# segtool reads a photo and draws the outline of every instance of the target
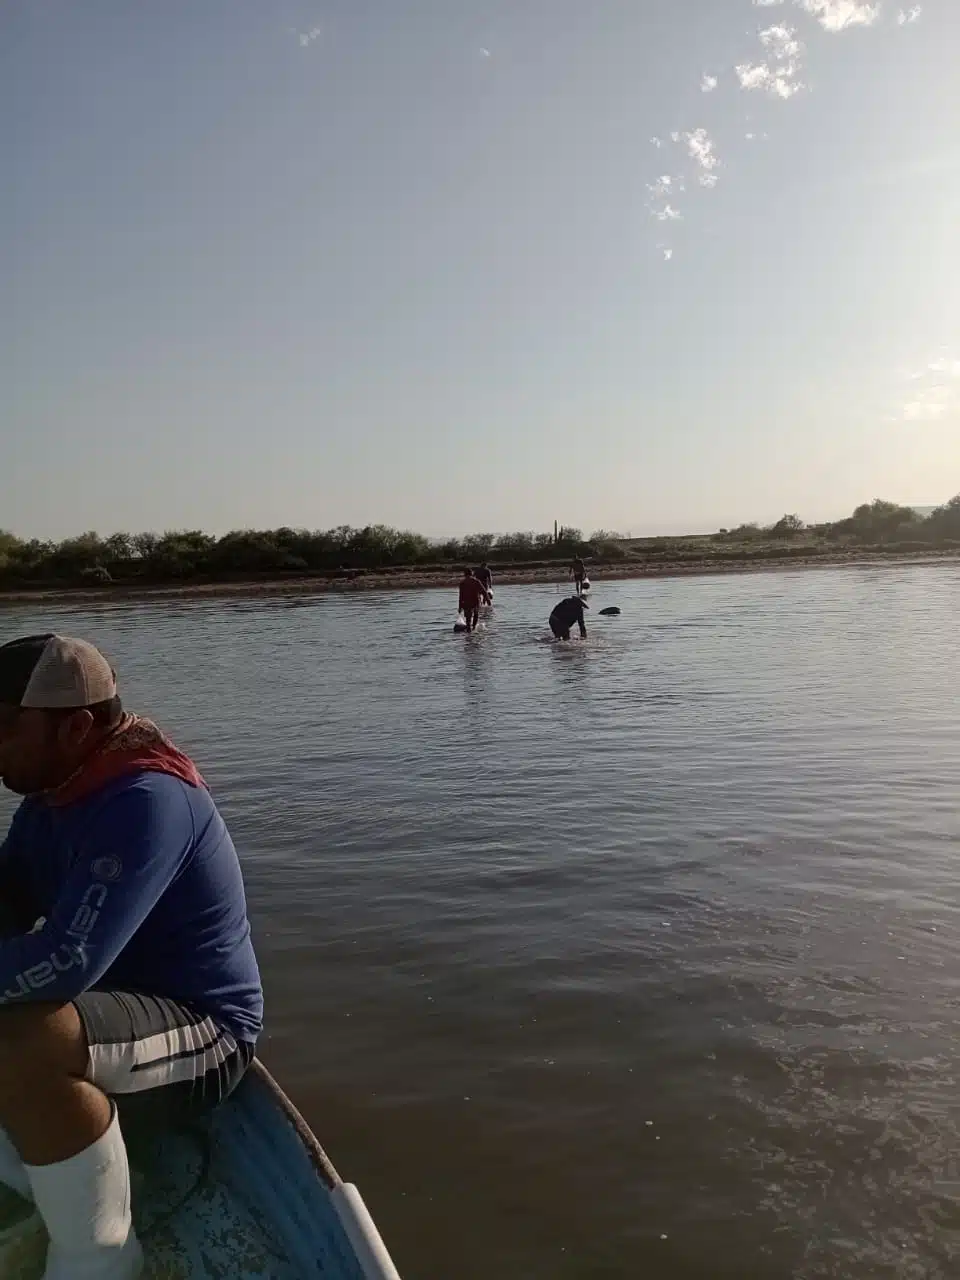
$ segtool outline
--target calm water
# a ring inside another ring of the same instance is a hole
[[[200,759],[242,851],[269,1003],[263,1055],[304,1110],[343,1173],[359,1182],[406,1279],[553,1280],[639,1277],[690,1280],[849,1277],[931,1280],[960,1274],[960,907],[957,784],[960,773],[960,566],[893,568],[597,585],[593,605],[621,604],[621,619],[593,619],[586,645],[544,642],[556,588],[502,589],[485,632],[454,638],[452,592],[232,604],[0,612],[2,638],[51,626],[91,636],[117,660],[129,704],[156,716]]]

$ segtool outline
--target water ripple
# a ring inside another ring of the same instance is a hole
[[[374,1208],[406,1275],[572,1280],[587,1277],[932,1279],[960,1274],[960,1040],[960,906],[956,783],[960,768],[957,623],[960,572],[945,565],[595,585],[595,604],[620,604],[622,618],[591,618],[587,644],[550,645],[545,625],[557,587],[505,588],[479,635],[453,637],[450,592],[231,603],[213,601],[3,613],[4,636],[53,627],[91,635],[117,660],[128,702],[160,718],[199,758],[241,847],[269,1001],[265,1053]]]

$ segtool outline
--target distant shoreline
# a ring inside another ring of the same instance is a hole
[[[98,604],[128,602],[184,602],[214,599],[263,599],[377,591],[386,592],[415,589],[455,589],[461,574],[453,567],[439,567],[435,569],[371,571],[351,579],[308,576],[186,583],[154,586],[120,584],[92,587],[51,587],[0,591],[0,606],[52,604]],[[732,559],[717,563],[709,560],[679,561],[659,560],[587,565],[598,587],[617,581],[681,577],[695,577],[762,572],[908,564],[916,565],[960,562],[960,549],[936,552],[840,551],[816,555]],[[510,585],[535,585],[572,584],[564,566],[559,565],[494,570],[494,587]]]

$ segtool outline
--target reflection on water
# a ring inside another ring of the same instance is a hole
[[[343,1170],[360,1183],[406,1277],[813,1279],[828,1277],[944,1278],[960,1274],[958,1118],[960,931],[956,802],[960,744],[956,621],[960,613],[960,571],[952,565],[596,585],[587,643],[553,644],[545,625],[557,588],[497,588],[497,606],[476,636],[452,635],[452,592],[0,613],[4,638],[50,625],[92,636],[117,659],[129,703],[155,715],[198,755],[242,848],[268,995],[269,1033],[261,1048]],[[608,602],[623,607],[620,619],[596,616]]]

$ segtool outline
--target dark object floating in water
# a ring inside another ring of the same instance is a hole
[[[614,606],[610,606],[599,611],[600,616],[619,616],[621,613],[621,608]]]

